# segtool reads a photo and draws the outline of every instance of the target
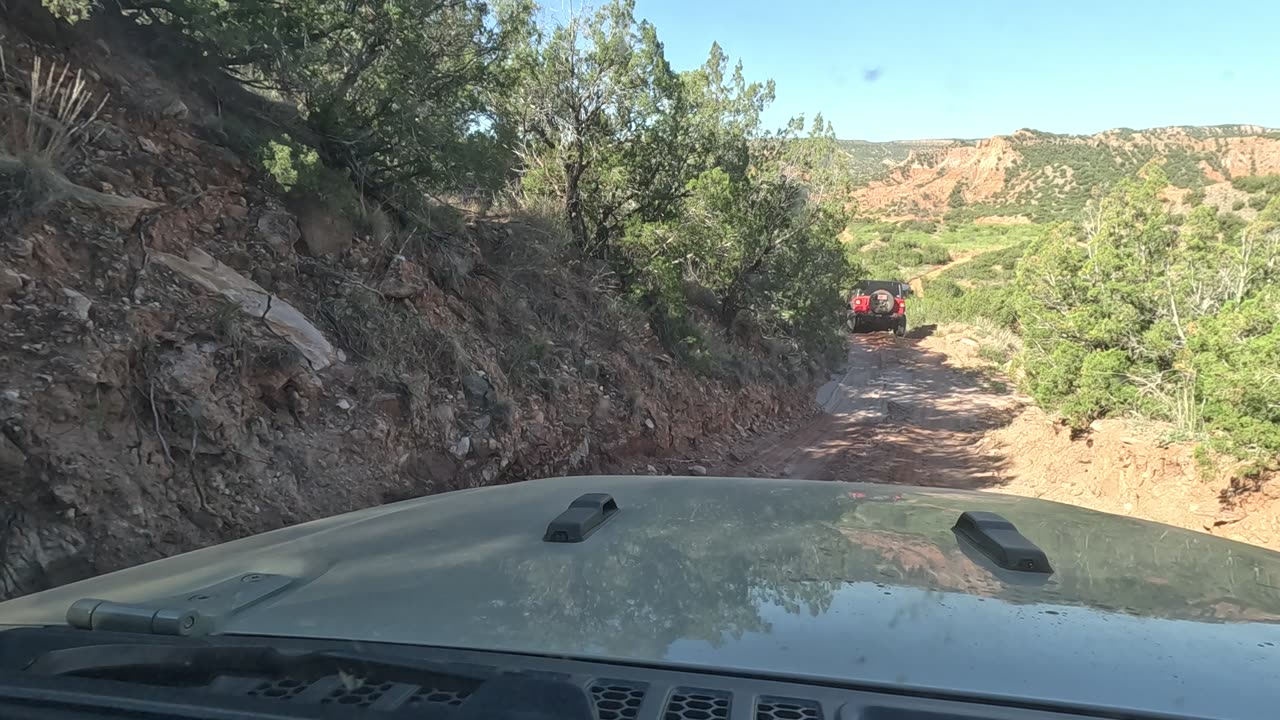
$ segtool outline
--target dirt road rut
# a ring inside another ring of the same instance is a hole
[[[888,333],[852,336],[847,365],[818,391],[817,401],[825,413],[789,432],[762,437],[736,455],[743,458],[729,474],[787,476],[802,478],[916,484],[974,489],[1002,484],[1002,458],[983,451],[979,443],[987,431],[1007,423],[1025,404],[1002,384],[976,372],[948,366],[944,355],[924,349],[918,337],[897,338]]]

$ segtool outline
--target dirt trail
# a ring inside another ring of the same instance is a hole
[[[761,438],[750,449],[737,453],[744,458],[733,470],[741,474],[767,474],[835,480],[854,480],[967,488],[979,488],[1001,483],[1001,464],[975,449],[984,432],[1008,423],[1025,406],[1023,400],[987,381],[980,373],[946,366],[944,355],[924,349],[919,338],[898,338],[885,334],[855,336],[851,342],[848,365],[819,390],[817,400],[825,413],[790,432]]]
[[[953,268],[966,263],[991,249],[980,249],[957,254],[948,262],[910,279],[908,283],[917,296],[923,297],[924,293],[923,284],[925,280],[932,279]]]
[[[976,342],[962,335],[930,336],[927,329],[917,337],[896,338],[888,333],[851,337],[848,364],[818,391],[816,400],[823,412],[797,426],[745,440],[708,471],[720,475],[880,482],[995,491],[1052,500],[1166,523],[1280,550],[1280,482],[1243,487],[1224,478],[1204,479],[1197,469],[1190,444],[1160,443],[1160,428],[1112,420],[1096,423],[1093,430],[1078,438],[1014,390],[976,358]]]

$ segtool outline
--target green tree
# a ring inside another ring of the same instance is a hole
[[[679,131],[676,112],[683,107],[678,77],[670,70],[652,24],[634,19],[632,0],[615,0],[589,14],[575,16],[548,31],[538,30],[520,64],[520,81],[503,107],[507,118],[519,132],[523,192],[557,198],[562,205],[570,232],[581,249],[591,254],[606,256],[609,242],[633,213],[663,214],[681,193],[683,159],[674,150]]]
[[[1155,356],[1144,342],[1151,327],[1166,314],[1165,291],[1159,278],[1175,241],[1158,193],[1168,183],[1159,168],[1150,168],[1143,182],[1121,181],[1083,226],[1058,225],[1028,249],[1017,276],[1019,315],[1028,345],[1025,361],[1031,393],[1043,404],[1061,409],[1075,424],[1085,424],[1102,415],[1129,407],[1136,396],[1123,385],[1138,362],[1160,370],[1167,368],[1169,358]]]
[[[491,100],[506,85],[509,54],[528,32],[534,6],[525,0],[505,0],[492,4],[477,0],[304,0],[285,3],[262,0],[118,0],[121,9],[141,22],[168,25],[183,33],[192,47],[189,57],[218,66],[248,86],[280,96],[304,109],[304,118],[312,133],[298,140],[317,149],[327,162],[346,167],[361,187],[411,200],[423,190],[455,189],[501,181],[486,172],[494,161],[495,138]]]
[[[1185,431],[1212,433],[1221,448],[1262,457],[1280,452],[1280,407],[1274,403],[1280,340],[1275,331],[1280,306],[1273,288],[1280,279],[1280,198],[1269,203],[1252,223],[1225,222],[1210,206],[1197,207],[1176,227],[1158,199],[1166,178],[1153,168],[1141,182],[1122,181],[1081,226],[1061,224],[1029,247],[1020,264],[1015,290],[1025,347],[1023,361],[1028,389],[1040,403],[1059,410],[1076,426],[1108,414],[1135,411],[1174,421]]]

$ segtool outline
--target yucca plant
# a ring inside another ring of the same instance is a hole
[[[72,76],[70,65],[65,65],[59,70],[57,63],[50,63],[46,73],[42,59],[36,56],[30,75],[30,93],[20,151],[36,161],[56,166],[63,162],[69,150],[86,139],[90,127],[100,114],[110,95],[105,96],[89,111],[93,99],[79,69]]]
[[[9,195],[10,205],[34,207],[64,199],[95,207],[145,209],[158,206],[146,199],[118,197],[75,185],[63,175],[74,149],[91,140],[89,132],[110,97],[106,95],[96,101],[79,69],[73,73],[69,64],[45,63],[40,57],[34,58],[29,74],[11,78],[8,65],[0,51],[0,123],[0,181],[0,194]]]

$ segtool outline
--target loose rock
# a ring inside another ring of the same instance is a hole
[[[279,211],[268,211],[261,216],[256,225],[259,237],[278,255],[286,255],[293,252],[293,248],[301,235],[299,228],[293,216],[285,212]]]
[[[460,460],[465,458],[470,454],[472,443],[470,437],[463,435],[450,449],[450,453],[456,458]]]
[[[6,302],[11,298],[20,293],[23,287],[23,282],[20,275],[11,269],[5,268],[0,268],[0,303]]]
[[[91,300],[82,294],[69,288],[64,288],[62,292],[67,297],[70,310],[73,316],[79,321],[86,322],[90,319],[89,315],[93,304]]]

